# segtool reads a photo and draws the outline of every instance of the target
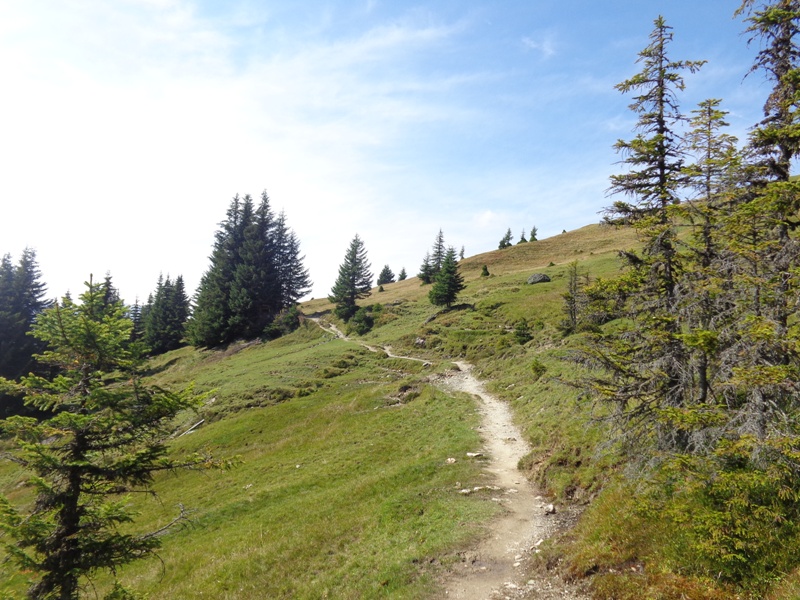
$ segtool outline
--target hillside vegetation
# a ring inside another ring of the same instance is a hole
[[[151,382],[176,389],[194,381],[198,392],[214,391],[199,413],[184,413],[170,446],[179,455],[209,450],[220,460],[233,459],[237,466],[222,472],[194,471],[160,475],[154,487],[159,499],[131,497],[139,514],[136,529],[156,528],[172,518],[179,503],[191,512],[190,524],[165,536],[159,559],[126,566],[121,579],[150,598],[302,598],[437,597],[437,578],[483,531],[482,527],[499,509],[488,496],[458,494],[459,488],[487,482],[479,461],[466,460],[466,453],[480,448],[474,399],[447,395],[430,384],[429,375],[452,367],[449,358],[468,357],[499,395],[510,399],[536,450],[524,467],[560,498],[587,499],[598,490],[608,458],[592,459],[598,436],[576,403],[577,394],[554,379],[571,368],[557,357],[565,344],[555,327],[560,318],[566,263],[578,258],[594,273],[614,273],[618,268],[614,250],[636,244],[629,230],[592,226],[541,241],[466,259],[461,264],[468,286],[454,310],[438,311],[427,302],[426,291],[415,278],[387,285],[362,302],[384,306],[365,341],[430,359],[430,364],[391,358],[335,338],[308,320],[295,332],[274,342],[233,344],[224,350],[179,349],[152,360]],[[9,464],[3,464],[2,487],[16,505],[32,502],[33,489],[21,484],[26,476]],[[524,315],[532,324],[533,340],[523,345],[514,340],[513,324]],[[9,571],[4,590],[19,593],[25,586],[25,576]],[[554,281],[529,287],[524,281],[533,270],[548,273]],[[305,314],[328,312],[328,301],[316,300],[301,306]],[[479,277],[483,263],[489,266],[491,277]],[[100,591],[105,585],[102,576],[95,584]]]

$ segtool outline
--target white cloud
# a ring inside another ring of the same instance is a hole
[[[548,59],[557,54],[557,46],[554,34],[550,33],[545,34],[541,34],[534,37],[530,36],[523,37],[521,42],[524,48],[538,52],[542,57]]]

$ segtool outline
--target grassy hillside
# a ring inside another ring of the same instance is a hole
[[[594,277],[615,275],[619,269],[616,251],[637,245],[633,232],[597,225],[469,258],[460,263],[467,285],[453,311],[433,308],[417,278],[387,285],[361,303],[374,305],[375,328],[360,339],[373,346],[391,346],[394,352],[429,359],[429,363],[395,359],[332,336],[308,319],[295,333],[270,343],[246,343],[211,352],[185,348],[155,359],[150,377],[160,385],[181,387],[193,382],[198,391],[213,393],[199,413],[182,415],[172,445],[176,453],[203,451],[237,462],[229,471],[165,473],[154,486],[159,498],[130,498],[140,512],[137,528],[157,528],[176,514],[179,503],[191,511],[191,523],[165,536],[160,558],[129,566],[121,578],[149,598],[437,598],[439,576],[485,531],[481,528],[501,509],[485,494],[461,495],[457,490],[487,482],[481,463],[465,456],[481,446],[473,398],[448,395],[431,385],[430,375],[451,368],[451,360],[462,357],[472,362],[490,390],[510,403],[534,451],[519,465],[561,502],[593,503],[577,536],[544,552],[543,568],[560,560],[566,572],[578,577],[599,572],[599,579],[626,568],[640,574],[643,561],[662,558],[652,543],[670,534],[627,503],[624,488],[613,482],[620,458],[604,449],[609,433],[591,420],[591,407],[579,399],[579,391],[561,382],[575,376],[575,366],[564,359],[578,339],[559,333],[568,264],[575,260]],[[666,575],[646,580],[654,598],[724,598],[712,583],[692,584],[692,594],[681,596],[688,580]],[[24,476],[6,463],[0,471],[0,483],[15,503],[31,502],[31,491],[20,483]],[[330,319],[331,305],[323,298],[304,303],[302,313]],[[606,582],[595,587],[598,597],[625,597],[629,587]],[[24,576],[8,572],[2,589],[11,594],[24,589]],[[532,339],[522,344],[513,331],[523,317],[531,327]],[[526,278],[535,271],[549,274],[551,282],[527,286]],[[485,264],[491,276],[479,276]]]

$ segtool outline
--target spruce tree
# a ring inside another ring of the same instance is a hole
[[[40,314],[33,328],[35,337],[48,345],[38,359],[58,372],[53,379],[32,375],[21,379],[27,404],[53,415],[43,420],[17,416],[4,420],[0,426],[12,449],[13,460],[24,467],[36,496],[35,502],[17,509],[5,498],[0,499],[0,522],[8,538],[5,555],[36,578],[28,593],[29,598],[75,600],[88,579],[102,570],[114,574],[120,566],[153,553],[159,547],[162,530],[136,533],[125,494],[148,490],[156,472],[187,466],[212,465],[206,457],[182,457],[179,462],[169,457],[164,443],[172,430],[172,420],[179,411],[196,406],[198,399],[188,391],[175,393],[143,384],[139,369],[140,362],[130,349],[131,322],[121,301],[109,298],[108,278],[105,284],[88,282],[78,304],[68,297]]]
[[[422,265],[420,267],[420,271],[417,276],[420,280],[422,285],[430,284],[433,280],[436,273],[431,259],[430,253],[426,252]]]
[[[15,380],[37,368],[33,356],[43,348],[43,343],[28,334],[38,315],[51,304],[45,297],[45,286],[41,281],[41,277],[34,249],[25,248],[15,266],[9,254],[0,258],[0,377]],[[23,405],[19,397],[15,395],[0,393],[0,417],[15,414],[31,414],[31,409]]]
[[[696,72],[703,61],[672,61],[667,54],[673,33],[662,17],[655,19],[649,45],[638,55],[643,70],[616,86],[620,92],[636,94],[630,108],[638,117],[636,137],[629,141],[619,140],[615,146],[629,170],[611,177],[611,194],[624,194],[629,201],[618,201],[606,211],[607,220],[633,224],[644,238],[644,251],[642,256],[627,252],[629,271],[618,283],[620,293],[627,292],[626,314],[634,325],[625,335],[612,338],[597,336],[592,354],[609,373],[607,378],[599,378],[595,387],[606,400],[618,406],[617,417],[629,428],[655,429],[660,448],[685,448],[689,442],[684,431],[659,421],[665,409],[683,407],[687,399],[685,380],[687,353],[677,312],[677,288],[679,281],[681,259],[678,255],[676,226],[668,209],[679,203],[683,180],[684,151],[676,128],[686,120],[679,111],[677,93],[684,88],[682,71]],[[629,439],[640,439],[641,430]]]
[[[530,242],[538,241],[537,238],[537,234],[538,230],[535,226],[531,228],[529,239]]]
[[[463,278],[458,269],[458,263],[455,248],[449,247],[446,252],[442,267],[435,279],[432,287],[429,293],[429,299],[432,304],[439,306],[451,307],[456,300],[459,294],[465,287]]]
[[[189,314],[189,301],[186,295],[182,275],[172,282],[169,276],[165,279],[159,275],[155,296],[151,295],[144,318],[144,334],[142,340],[149,349],[150,353],[155,355],[177,349],[184,343],[185,329]]]
[[[365,247],[357,233],[349,246],[343,262],[340,266],[337,279],[328,298],[330,302],[336,304],[335,314],[344,321],[348,321],[355,313],[357,309],[356,301],[371,295],[372,277]]]
[[[527,243],[528,240],[526,239],[525,234],[525,230],[523,229],[521,233],[520,238],[517,243],[518,244]]]
[[[309,292],[312,284],[309,273],[303,263],[305,257],[301,255],[300,242],[295,232],[287,226],[285,215],[282,211],[277,220],[274,235],[275,239],[276,253],[275,261],[277,265],[278,278],[280,291],[279,302],[280,309],[284,310],[295,306],[301,298]]]
[[[251,339],[265,334],[274,335],[276,329],[270,326],[278,315],[295,305],[300,298],[308,293],[311,283],[308,272],[304,267],[297,235],[288,227],[284,213],[274,217],[267,194],[263,192],[257,208],[249,194],[243,197],[235,196],[228,210],[226,218],[217,233],[210,267],[201,280],[195,299],[195,308],[189,330],[190,338],[194,344],[209,347],[225,344],[237,339]]]
[[[398,281],[402,281],[406,279],[407,277],[407,273],[404,267],[402,267],[398,276]]]
[[[441,270],[445,257],[446,251],[443,233],[441,229],[440,229],[436,237],[432,248],[431,257],[432,274],[435,276]]]
[[[497,249],[504,249],[510,247],[512,244],[513,235],[510,228],[509,228],[506,233],[500,241]]]
[[[377,280],[377,285],[381,286],[385,284],[392,283],[395,281],[395,277],[393,273],[388,264],[383,267],[380,273]]]

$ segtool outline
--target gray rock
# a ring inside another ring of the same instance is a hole
[[[545,282],[550,282],[551,280],[549,276],[545,274],[541,273],[537,273],[530,276],[527,280],[527,284],[535,284]]]

